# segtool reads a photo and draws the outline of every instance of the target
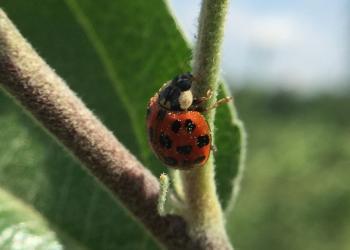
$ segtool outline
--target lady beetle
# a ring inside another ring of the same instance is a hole
[[[160,160],[168,166],[183,170],[187,170],[197,166],[203,166],[209,158],[211,147],[211,137],[209,125],[202,114],[203,110],[199,109],[199,104],[209,98],[210,96],[198,99],[193,98],[191,89],[193,77],[189,72],[178,76],[164,85],[150,100],[147,110],[147,119],[148,139],[153,150]],[[226,98],[216,103],[228,102],[229,98]]]

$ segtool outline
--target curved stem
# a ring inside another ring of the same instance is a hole
[[[195,48],[193,59],[193,74],[196,78],[192,88],[193,92],[196,97],[205,96],[209,88],[214,93],[213,97],[206,103],[204,108],[211,106],[216,100],[216,96],[218,85],[218,77],[220,62],[220,52],[223,36],[224,24],[228,6],[228,0],[203,0],[199,19],[198,38]],[[188,206],[188,219],[193,231],[205,234],[222,242],[222,249],[231,249],[224,227],[223,213],[217,196],[214,175],[214,160],[211,156],[205,166],[189,171],[182,171],[181,173],[186,202]],[[214,122],[215,110],[213,109],[205,115],[211,128],[213,128]]]

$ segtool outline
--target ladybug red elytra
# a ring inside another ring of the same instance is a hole
[[[178,76],[164,85],[150,100],[147,110],[147,119],[148,139],[153,150],[160,160],[168,166],[183,170],[188,170],[194,167],[204,165],[209,157],[211,149],[211,138],[210,129],[199,105],[202,102],[207,100],[209,96],[197,99],[193,98],[191,88],[194,77],[189,72]],[[231,98],[226,98],[217,102],[212,108],[215,108],[218,104],[229,101]]]

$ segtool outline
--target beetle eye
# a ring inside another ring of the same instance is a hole
[[[192,79],[193,77],[193,75],[189,72],[186,73],[182,75],[181,74],[181,78],[183,78]]]
[[[179,79],[176,83],[175,81],[175,86],[179,88],[182,91],[186,91],[190,89],[191,88],[191,84],[192,84],[190,79]]]
[[[189,73],[182,74],[177,76],[172,80],[171,85],[175,86],[176,87],[182,91],[186,91],[190,89],[192,84],[192,80],[193,78],[192,74],[188,72]]]

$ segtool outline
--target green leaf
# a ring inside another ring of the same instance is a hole
[[[216,177],[219,196],[223,208],[227,208],[230,210],[238,193],[241,175],[243,170],[244,165],[243,165],[245,150],[245,133],[243,125],[238,116],[233,103],[229,103],[218,108],[215,117],[215,139],[216,151],[215,155],[216,165]],[[219,99],[225,97],[230,96],[224,82],[220,86],[218,96]]]
[[[55,233],[48,228],[48,226],[43,218],[29,207],[25,204],[19,201],[10,194],[6,193],[4,190],[0,189],[0,249],[5,250],[15,249],[40,250],[58,250],[63,249]]]
[[[34,47],[94,112],[138,158],[158,176],[166,169],[154,156],[149,148],[145,131],[145,109],[148,101],[165,81],[180,73],[188,71],[191,52],[178,29],[164,2],[160,0],[120,0],[116,1],[104,0],[99,1],[89,0],[61,0],[39,1],[14,0],[3,1],[0,5]],[[60,238],[69,237],[85,248],[92,249],[153,249],[157,247],[149,236],[129,215],[123,208],[116,204],[109,194],[88,174],[50,137],[6,96],[0,94],[0,141],[5,143],[0,143],[0,182],[3,188],[32,207],[47,220]],[[228,203],[232,186],[232,179],[237,173],[237,153],[232,157],[233,152],[239,152],[237,128],[227,106],[218,110],[216,126],[217,130],[216,141],[218,151],[216,156],[218,189],[223,205]],[[224,131],[230,135],[219,134]]]

